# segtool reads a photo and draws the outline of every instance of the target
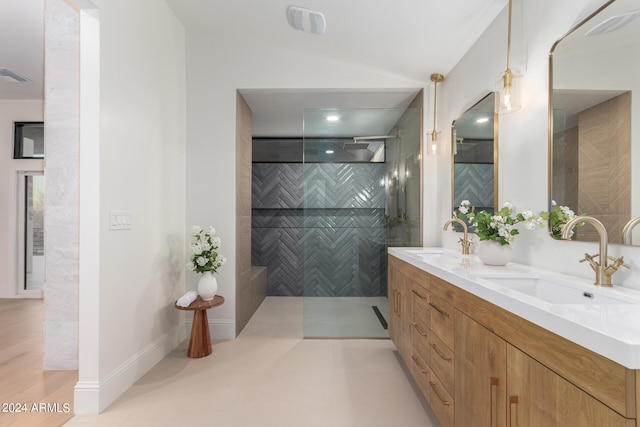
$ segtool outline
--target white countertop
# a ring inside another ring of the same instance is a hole
[[[485,265],[474,255],[463,256],[449,249],[437,248],[397,248],[389,247],[388,253],[431,274],[441,278],[466,291],[573,342],[612,360],[630,369],[640,369],[640,304],[554,304],[509,290],[504,287],[491,286],[477,275],[507,275],[540,274],[569,279],[573,282],[582,282],[587,289],[591,289],[605,295],[611,295],[640,301],[640,291],[620,287],[606,288],[597,287],[587,280],[564,275],[515,263],[510,263],[502,267]],[[450,256],[435,257],[418,255],[416,251],[429,251],[440,252]]]

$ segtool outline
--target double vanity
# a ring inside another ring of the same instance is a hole
[[[442,248],[388,248],[389,313],[390,335],[404,362],[443,426],[636,426],[637,410],[640,404],[640,345],[640,292],[620,287],[605,288],[594,286],[593,281],[571,277],[512,263],[499,267],[483,265],[475,255],[464,255]]]

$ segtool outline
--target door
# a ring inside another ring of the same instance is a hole
[[[610,427],[635,425],[634,420],[627,420],[605,405],[513,346],[507,345],[508,370],[507,374],[508,410],[509,427],[525,427],[529,426],[564,427],[605,426]]]
[[[506,359],[506,342],[489,330],[460,312],[456,311],[455,328],[455,401],[457,402],[455,415],[456,425],[463,426],[481,426],[506,427]]]

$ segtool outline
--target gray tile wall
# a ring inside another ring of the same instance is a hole
[[[462,163],[454,165],[455,198],[453,207],[457,208],[464,199],[468,200],[476,207],[476,211],[488,208],[493,208],[494,202],[494,164],[468,164]]]
[[[253,163],[252,224],[252,265],[267,265],[267,294],[281,296],[386,296],[386,240],[384,219],[385,189],[380,184],[386,170],[385,164],[280,164]]]

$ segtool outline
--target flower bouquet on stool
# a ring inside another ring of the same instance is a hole
[[[483,210],[476,213],[474,208],[468,200],[463,200],[455,214],[458,218],[469,221],[470,225],[475,228],[479,241],[475,252],[483,263],[489,265],[504,265],[511,261],[512,249],[510,245],[514,240],[519,231],[515,226],[521,223],[528,229],[544,228],[544,220],[548,218],[548,212],[542,212],[538,215],[534,215],[530,209],[514,214],[513,207],[509,202],[504,203],[503,207],[496,212],[492,213]]]
[[[215,297],[217,290],[217,281],[214,275],[221,266],[225,264],[226,258],[217,253],[221,246],[221,239],[215,236],[215,229],[211,226],[206,230],[196,225],[191,228],[191,234],[192,238],[190,247],[191,255],[191,261],[187,264],[187,268],[202,275],[199,280],[197,292],[203,301],[210,301]]]

